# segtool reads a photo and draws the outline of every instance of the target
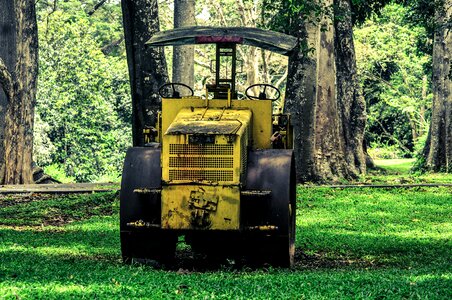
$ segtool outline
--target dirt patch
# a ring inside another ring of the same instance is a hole
[[[295,267],[298,268],[321,269],[329,269],[349,267],[360,268],[366,269],[367,268],[375,268],[382,267],[383,263],[372,260],[368,260],[343,256],[335,256],[334,258],[329,255],[325,253],[321,253],[308,254],[304,253],[301,249],[297,249],[295,255]]]
[[[119,211],[118,198],[117,193],[99,193],[91,194],[62,195],[46,194],[19,194],[4,196],[0,198],[0,225],[13,226],[62,226],[70,222],[82,220],[95,216],[100,216],[111,215]]]
[[[3,208],[20,204],[28,203],[34,201],[51,199],[56,197],[55,195],[45,194],[27,193],[25,194],[18,194],[4,195],[0,194],[0,208]]]
[[[251,263],[244,258],[225,258],[211,257],[201,254],[196,253],[189,249],[177,250],[174,261],[168,264],[160,264],[152,260],[134,260],[134,263],[148,265],[158,269],[162,269],[175,272],[178,274],[183,274],[200,273],[212,271],[225,270],[245,271],[268,270],[273,267],[267,263],[257,264]],[[305,255],[302,250],[297,250],[295,256],[295,263],[294,270],[335,269],[350,267],[361,269],[374,269],[384,266],[381,262],[372,261],[361,259],[342,257],[330,258],[325,254]]]

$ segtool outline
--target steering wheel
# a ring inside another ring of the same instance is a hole
[[[181,83],[173,82],[175,83],[167,83],[163,85],[160,87],[158,92],[161,97],[164,98],[181,98],[180,92],[174,87],[179,86],[181,86],[189,90],[191,94],[186,96],[193,96],[194,94],[194,92],[192,88],[185,84]],[[171,90],[170,90],[166,88],[170,86],[171,86]],[[172,92],[170,96],[167,94],[169,94],[172,89]]]
[[[275,101],[279,99],[281,94],[280,90],[274,86],[269,84],[254,84],[250,86],[245,90],[245,92],[246,96],[250,99],[255,100],[268,100]],[[266,91],[267,87],[268,87],[275,90],[277,92],[277,96],[276,97],[271,99],[267,98]],[[255,87],[259,87],[260,93],[259,91],[259,96],[250,95],[249,90]],[[263,87],[263,91],[262,89]]]

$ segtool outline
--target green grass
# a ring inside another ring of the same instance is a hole
[[[123,298],[174,299],[414,299],[452,299],[452,277],[450,260],[452,229],[452,187],[438,188],[384,189],[353,189],[299,188],[297,219],[297,266],[291,270],[268,268],[253,270],[248,268],[238,269],[226,266],[206,271],[159,270],[146,265],[123,265],[120,258],[118,202],[114,193],[99,194],[66,198],[51,198],[14,204],[14,199],[0,200],[0,285],[0,299],[33,299],[92,298],[111,299]],[[56,209],[67,215],[66,224],[58,226],[49,225],[47,211],[51,216]],[[31,222],[26,216],[35,212]]]
[[[362,182],[369,184],[419,184],[423,183],[430,184],[436,184],[440,183],[445,184],[452,184],[452,173],[427,173],[421,174],[412,172],[411,169],[416,159],[386,159],[384,160],[375,160],[374,162],[378,168],[374,170],[368,170],[368,174],[361,179]]]

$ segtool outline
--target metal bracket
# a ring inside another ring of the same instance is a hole
[[[241,194],[241,196],[247,196],[262,197],[266,197],[271,195],[271,191],[265,190],[244,190],[240,192]]]
[[[161,189],[157,189],[143,188],[136,188],[138,189],[134,189],[133,192],[139,194],[148,194],[157,195],[161,194]]]
[[[275,231],[279,229],[278,226],[272,225],[261,225],[259,226],[251,226],[245,227],[245,230],[254,231]]]
[[[161,227],[160,224],[153,224],[149,222],[145,222],[141,219],[136,221],[127,223],[126,225],[130,227],[139,228],[159,228]]]

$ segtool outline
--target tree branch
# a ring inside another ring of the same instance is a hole
[[[5,93],[7,98],[8,102],[12,101],[14,95],[13,86],[13,81],[12,76],[3,60],[0,57],[0,85]]]
[[[283,74],[279,80],[275,83],[275,88],[276,86],[279,90],[279,88],[283,82],[287,79],[288,74],[288,70],[286,69],[285,73]]]
[[[112,52],[114,48],[121,44],[124,39],[124,36],[122,36],[117,40],[113,41],[109,44],[101,48],[101,52],[102,51],[104,55],[107,55]]]
[[[386,136],[396,142],[405,152],[409,153],[410,151],[406,146],[386,130],[386,129],[381,122],[377,119],[375,119],[375,120],[380,127],[383,131]]]
[[[237,0],[237,4],[239,9],[238,10],[241,17],[242,25],[243,26],[244,26],[248,25],[249,21],[248,23],[249,20],[247,20],[246,11],[244,4],[242,0]]]
[[[195,64],[203,67],[210,70],[211,68],[212,67],[208,64],[201,61],[195,59],[194,62]]]
[[[216,8],[220,16],[223,26],[227,26],[228,23],[226,19],[221,5],[216,1],[210,1],[210,4]]]
[[[108,0],[100,0],[93,8],[92,10],[87,13],[89,15],[87,16],[91,16],[104,4],[106,4],[104,3]]]
[[[206,53],[197,48],[195,48],[195,53],[200,56],[204,58],[209,58],[206,54]]]

